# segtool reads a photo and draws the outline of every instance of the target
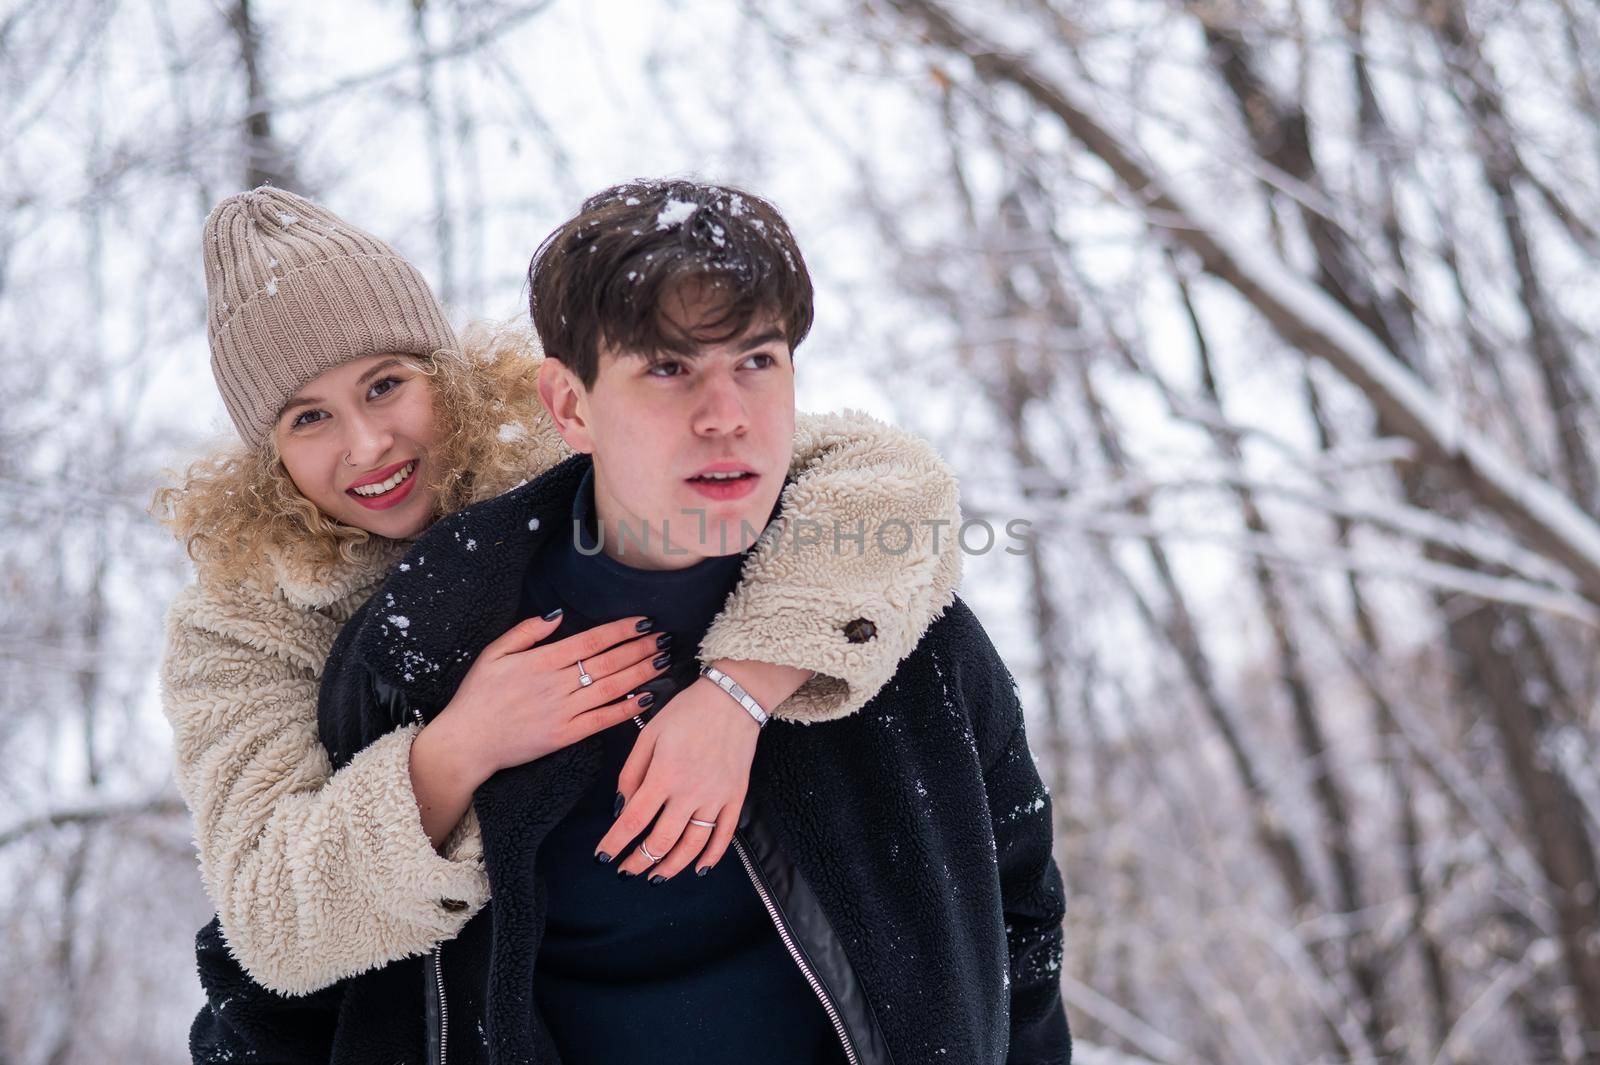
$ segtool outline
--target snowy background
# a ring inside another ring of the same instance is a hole
[[[960,473],[969,517],[1033,520],[1037,552],[968,557],[964,589],[1024,686],[1033,747],[1054,795],[1058,853],[1069,894],[1063,987],[1082,1063],[1581,1062],[1600,1060],[1600,432],[1600,12],[1586,0],[747,0],[346,0],[2,0],[0,15],[0,739],[0,1064],[178,1061],[197,1005],[191,936],[210,916],[196,873],[154,682],[162,613],[188,564],[144,509],[164,473],[229,432],[207,368],[198,232],[212,202],[264,180],[310,194],[419,262],[458,321],[520,316],[528,254],[591,191],[629,177],[686,174],[744,185],[773,199],[792,221],[818,281],[818,327],[797,358],[802,408],[860,407],[932,438]]]

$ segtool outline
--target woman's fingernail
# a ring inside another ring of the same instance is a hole
[[[631,878],[637,874],[635,874],[620,867],[617,871],[618,878],[624,880]]]
[[[655,644],[658,649],[666,649],[671,645],[672,639],[672,634],[668,633],[661,633],[656,639]]]
[[[615,797],[613,817],[619,816],[625,804],[625,797],[619,790]]]
[[[636,624],[636,631],[642,633],[650,631],[653,627],[653,620],[649,618],[645,618]]]
[[[647,709],[655,703],[655,695],[650,692],[646,692],[636,700],[636,705],[642,709]]]
[[[703,877],[710,871],[710,867],[701,867],[696,869],[696,876]]]
[[[652,661],[652,666],[658,669],[662,668],[669,664],[671,660],[671,654],[665,652],[655,657]]]
[[[551,621],[561,616],[563,609],[558,607],[550,612],[543,616],[542,620]]]
[[[608,864],[613,860],[613,856],[607,852],[601,851],[595,855],[595,859],[598,863],[603,865]]]
[[[663,876],[658,874],[653,876],[648,880],[651,885],[658,885],[664,883],[667,879]]]

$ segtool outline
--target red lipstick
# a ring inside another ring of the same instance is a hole
[[[388,509],[398,505],[406,499],[415,487],[420,460],[412,459],[399,462],[363,477],[352,483],[346,490],[347,495],[367,509],[378,510]],[[406,477],[397,485],[384,493],[372,496],[364,495],[354,490],[358,487],[383,483],[408,466],[412,467]]]

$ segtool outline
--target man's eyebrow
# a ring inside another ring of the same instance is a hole
[[[742,350],[749,352],[770,343],[784,341],[785,337],[781,330],[775,328],[767,330],[745,342]]]

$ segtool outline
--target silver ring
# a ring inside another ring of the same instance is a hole
[[[641,841],[639,849],[653,863],[659,862],[666,855],[658,856],[651,853],[645,843]]]
[[[707,821],[694,818],[690,818],[689,823],[707,828],[715,828],[717,824],[713,821]]]
[[[585,687],[590,685],[594,682],[594,678],[587,672],[581,659],[577,663],[578,669],[580,674],[579,679],[580,686]]]

